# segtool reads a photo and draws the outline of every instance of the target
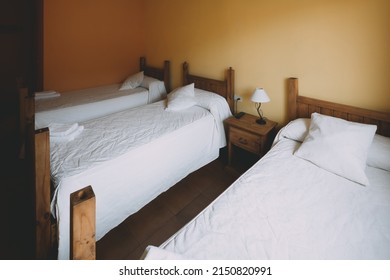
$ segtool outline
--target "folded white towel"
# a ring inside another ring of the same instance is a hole
[[[53,90],[47,90],[49,91],[35,92],[35,96],[34,94],[36,100],[50,98],[59,97],[60,95],[61,94]]]
[[[46,90],[48,91],[36,92],[35,91],[35,96],[43,96],[55,94],[58,93],[54,90]]]
[[[84,128],[84,126],[78,126],[74,131],[66,135],[60,136],[50,136],[50,141],[54,143],[61,143],[68,142],[73,140],[79,135],[80,135]]]
[[[68,124],[56,123],[52,123],[48,126],[49,128],[50,136],[55,137],[59,137],[68,135],[72,133],[79,127],[78,123]]]

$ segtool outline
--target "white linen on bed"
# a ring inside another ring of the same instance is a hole
[[[139,87],[138,88],[119,91],[120,84],[114,84],[66,92],[62,93],[59,97],[36,100],[35,105],[35,128],[37,129],[49,126],[52,123],[70,123],[81,122],[104,116],[116,112],[130,108],[136,107],[164,99],[166,96],[164,81],[160,81],[150,78],[154,81],[148,84],[149,88]]]
[[[52,204],[52,213],[56,214],[59,226],[59,259],[69,259],[69,194],[89,184],[93,187],[96,197],[96,238],[99,239],[129,216],[137,211],[153,199],[186,176],[219,156],[219,148],[225,144],[227,139],[221,139],[221,125],[216,125],[218,121],[222,122],[220,115],[232,115],[226,102],[224,112],[214,116],[216,109],[197,106],[178,112],[165,112],[165,100],[148,105],[119,112],[97,119],[81,123],[84,127],[82,134],[71,142],[61,144],[51,143],[51,166],[52,180],[56,188]]]
[[[163,250],[173,254],[189,259],[390,259],[390,172],[367,166],[366,172],[371,185],[366,187],[331,173],[293,155],[301,143],[279,136],[278,140],[269,152],[209,206],[183,228],[161,245],[158,254],[145,255],[145,259],[161,259]]]

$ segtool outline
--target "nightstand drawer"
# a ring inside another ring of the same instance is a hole
[[[251,152],[258,154],[260,154],[262,149],[261,148],[261,137],[241,130],[234,127],[230,127],[229,134],[230,139],[229,139],[232,144]]]

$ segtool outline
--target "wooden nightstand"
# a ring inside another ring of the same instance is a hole
[[[273,139],[275,135],[277,123],[273,121],[267,119],[266,124],[262,125],[255,123],[258,117],[246,113],[246,114],[239,119],[232,117],[226,120],[228,140],[228,157],[229,165],[231,165],[234,151],[234,146],[238,147],[250,152],[259,156],[259,158],[267,152],[271,146]]]

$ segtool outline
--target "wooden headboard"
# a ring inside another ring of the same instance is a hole
[[[151,77],[164,81],[165,87],[167,92],[170,92],[171,88],[171,84],[170,79],[171,81],[170,74],[170,61],[166,60],[165,59],[163,68],[159,68],[147,65],[146,62],[146,58],[144,57],[140,57],[140,71],[144,71],[144,74]]]
[[[344,119],[350,121],[369,124],[373,124],[377,125],[377,133],[386,136],[390,136],[390,113],[382,112],[341,104],[320,100],[299,95],[298,84],[298,78],[288,78],[288,117],[290,121],[299,118],[310,118],[311,114],[315,112]]]
[[[231,112],[234,112],[234,70],[230,67],[227,71],[226,80],[219,80],[207,78],[190,74],[189,73],[189,66],[187,62],[183,62],[183,85],[194,83],[196,88],[197,88],[217,93],[226,99],[229,105]]]

